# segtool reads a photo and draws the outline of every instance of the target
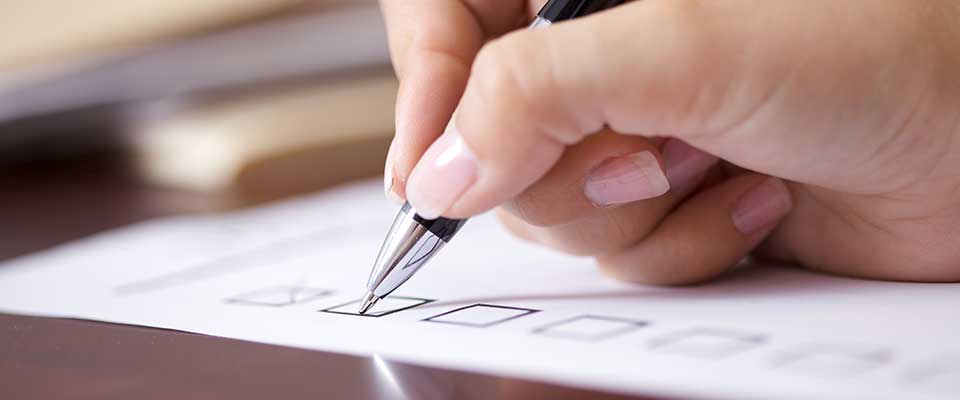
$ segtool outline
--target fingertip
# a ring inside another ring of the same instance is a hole
[[[417,212],[425,218],[432,219],[445,214],[478,179],[478,166],[476,157],[461,137],[453,123],[449,123],[446,131],[427,151],[411,173],[406,192],[407,199]]]
[[[605,160],[588,174],[583,187],[584,194],[593,204],[599,207],[608,207],[658,197],[669,192],[670,184],[657,157],[650,151],[641,151],[636,153],[615,157]]]
[[[711,280],[724,272],[728,266],[720,265],[706,267],[700,266],[693,268],[680,266],[677,262],[689,257],[681,254],[667,255],[662,253],[655,257],[652,257],[651,262],[643,263],[638,260],[632,264],[626,264],[623,258],[616,255],[606,255],[597,257],[597,264],[601,272],[614,279],[635,284],[667,286],[682,286],[700,284]],[[694,252],[698,250],[690,247],[689,251]],[[669,247],[661,250],[670,252]]]
[[[662,155],[665,166],[665,174],[673,190],[686,191],[696,186],[702,181],[705,174],[718,162],[718,158],[694,147],[679,139],[670,138],[663,144]]]
[[[716,277],[733,266],[775,230],[782,218],[789,213],[792,206],[789,190],[782,180],[753,173],[732,178],[695,195],[682,204],[668,216],[646,237],[631,248],[599,257],[598,261],[603,271],[620,280],[638,283],[665,285],[683,285],[699,283]]]
[[[384,164],[383,180],[385,196],[390,201],[398,204],[402,204],[404,200],[404,186],[405,180],[397,177],[394,159],[397,143],[396,137],[394,138],[389,147]]]
[[[739,232],[748,237],[753,237],[775,225],[793,209],[793,202],[787,185],[780,179],[773,177],[768,177],[745,192],[738,198],[731,213],[731,217],[733,224]]]
[[[397,193],[403,185],[398,185],[396,180],[390,172],[387,172],[384,177],[384,181],[385,195],[389,201],[399,205],[404,203],[404,199],[401,193]]]

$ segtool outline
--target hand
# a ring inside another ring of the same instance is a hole
[[[388,193],[395,198],[407,197],[420,214],[468,217],[503,204],[501,216],[508,227],[521,237],[573,253],[595,256],[604,270],[629,281],[674,284],[700,281],[719,274],[753,249],[764,257],[846,275],[886,279],[928,281],[960,281],[960,50],[960,8],[954,0],[827,1],[696,0],[643,0],[543,29],[507,32],[522,27],[539,5],[517,0],[408,1],[383,0],[394,64],[402,83],[397,103],[397,131],[386,165]]]

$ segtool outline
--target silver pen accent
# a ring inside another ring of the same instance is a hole
[[[551,23],[554,23],[540,16],[536,16],[529,25],[528,28],[529,29],[548,26],[553,24]]]
[[[367,282],[367,292],[360,306],[360,313],[364,314],[378,301],[389,294],[409,279],[447,243],[466,221],[441,218],[430,220],[425,219],[416,214],[409,203],[405,203],[395,218],[388,232]]]

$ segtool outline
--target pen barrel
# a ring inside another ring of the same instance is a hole
[[[466,223],[466,219],[449,219],[445,218],[427,219],[417,215],[409,203],[405,203],[396,217],[386,237],[367,283],[367,290],[378,298],[384,297],[401,285],[434,256],[457,232]]]
[[[396,253],[397,257],[387,260],[380,273],[376,274],[368,284],[367,289],[377,297],[384,298],[408,280],[437,253],[443,248],[446,243],[436,236],[429,233],[411,236],[410,241],[404,251]]]
[[[441,217],[434,219],[426,219],[413,212],[413,219],[418,223],[445,242],[448,242],[462,227],[467,221],[467,219],[449,219]],[[410,213],[412,209],[409,203],[405,203],[402,208],[401,212],[406,213]]]
[[[580,17],[622,4],[625,0],[549,0],[538,12],[537,16],[553,23],[569,19]]]

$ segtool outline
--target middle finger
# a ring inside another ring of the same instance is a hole
[[[680,202],[693,192],[716,162],[716,158],[674,139],[668,141],[621,135],[607,131],[589,137],[580,143],[567,149],[560,161],[539,181],[501,207],[500,217],[508,229],[519,236],[570,253],[582,255],[600,255],[628,247],[639,241],[658,224],[661,219]]]

